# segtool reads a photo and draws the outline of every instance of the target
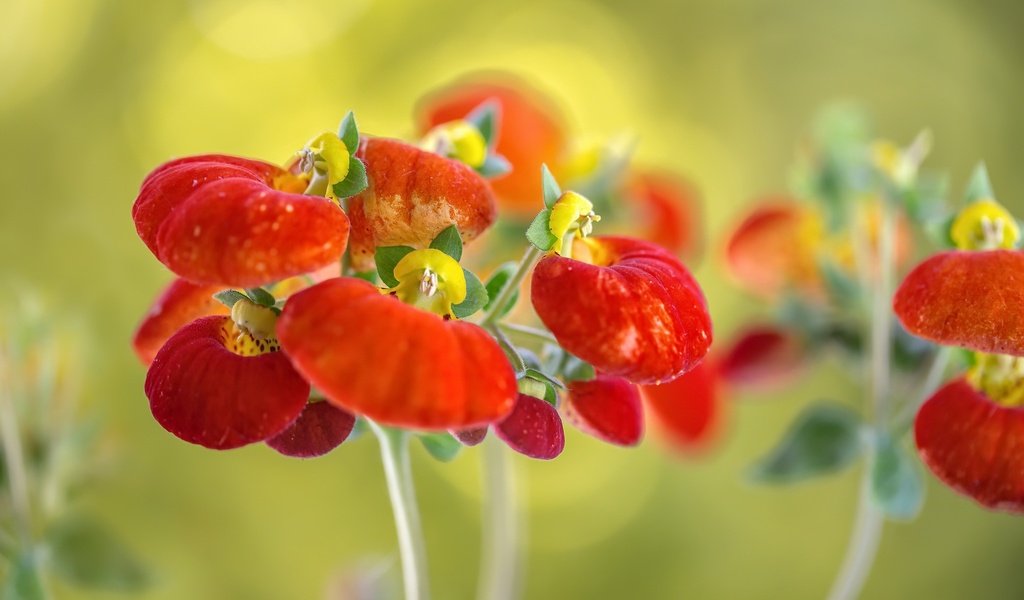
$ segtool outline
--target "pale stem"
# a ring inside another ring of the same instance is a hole
[[[368,421],[380,443],[382,461],[393,511],[402,566],[405,595],[405,600],[428,600],[429,592],[426,555],[420,518],[417,507],[410,463],[408,439],[410,434],[402,430],[385,428],[375,423]]]
[[[32,534],[28,478],[25,466],[23,447],[20,437],[16,411],[13,402],[13,390],[7,378],[7,367],[5,357],[0,352],[0,436],[11,496],[12,506],[19,536],[25,545],[31,544]]]
[[[520,562],[518,532],[518,514],[514,474],[510,460],[509,452],[502,443],[490,435],[483,443],[482,471],[485,487],[482,546],[481,573],[477,596],[478,600],[513,600],[519,597]]]
[[[895,218],[893,209],[883,200],[877,264],[878,271],[871,280],[870,265],[860,261],[862,281],[873,281],[870,314],[871,358],[870,362],[871,410],[870,425],[876,436],[885,430],[889,411],[890,357],[892,338],[892,321],[889,308],[891,296]],[[881,538],[884,516],[873,503],[871,491],[874,448],[866,450],[859,497],[859,503],[853,531],[841,569],[828,596],[829,600],[853,600],[859,597],[873,565]],[[863,253],[866,233],[858,221],[857,236]]]
[[[532,327],[508,323],[502,323],[497,326],[512,338],[517,338],[527,343],[556,344],[558,343],[554,336],[548,331]]]
[[[516,270],[509,278],[491,305],[491,307],[483,317],[480,323],[486,326],[496,321],[509,304],[528,273],[541,254],[539,249],[530,244],[519,263]]]

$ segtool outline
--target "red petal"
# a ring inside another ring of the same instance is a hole
[[[724,415],[724,403],[713,366],[704,361],[688,373],[670,382],[654,386],[642,386],[641,391],[651,412],[660,425],[667,440],[677,450],[688,453],[705,449],[718,435]]]
[[[563,407],[567,418],[583,432],[609,443],[624,446],[634,446],[642,440],[644,429],[643,412],[637,387],[624,379],[601,374],[591,381],[574,381],[569,383],[568,390]]]
[[[159,350],[171,336],[185,325],[200,317],[214,315],[226,315],[230,312],[227,307],[213,298],[213,294],[222,290],[222,286],[194,284],[182,279],[174,279],[157,298],[140,324],[133,338],[133,347],[138,357],[145,365],[149,365]]]
[[[690,273],[676,258],[658,246],[631,238],[593,237],[607,257],[602,266],[553,255],[542,259],[535,268],[532,279],[532,301],[538,315],[564,348],[607,374],[621,376],[637,383],[649,383],[671,379],[693,368],[706,354],[712,339],[711,322],[703,294]]]
[[[330,403],[321,401],[307,404],[297,419],[285,430],[266,441],[267,445],[283,455],[300,458],[312,458],[326,454],[344,442],[350,434],[355,424],[355,415],[336,407]]]
[[[463,445],[471,447],[480,444],[486,437],[488,431],[488,427],[480,427],[471,429],[455,430],[451,431],[452,435],[458,439]]]
[[[639,211],[639,221],[644,232],[640,237],[664,247],[671,252],[688,259],[696,258],[703,244],[700,201],[699,193],[692,184],[670,173],[650,171],[635,175],[627,191],[627,196]]]
[[[952,488],[971,497],[984,506],[1014,512],[1024,512],[1024,408],[999,406],[961,378],[953,381],[940,389],[923,405],[916,418],[915,425],[916,442],[921,458],[936,476]]]
[[[733,385],[754,387],[776,385],[787,380],[802,367],[806,359],[805,349],[799,338],[784,330],[770,325],[751,327],[741,332],[726,349],[718,361],[718,371],[723,379]]]
[[[946,345],[959,346],[982,352],[1024,356],[1024,281],[1024,255],[1015,251],[996,250],[975,252],[954,251],[937,254],[924,261],[909,274],[896,292],[894,303],[895,312],[909,333]]]
[[[803,232],[807,211],[797,203],[783,199],[771,199],[767,204],[757,207],[737,228],[728,241],[726,258],[729,269],[739,285],[751,292],[768,296],[775,296],[791,286],[813,290],[821,287],[814,251]]]
[[[436,315],[402,303],[363,280],[337,277],[297,293],[288,300],[277,326],[279,341],[296,366],[316,388],[341,407],[386,425],[424,429],[461,429],[491,423],[504,417],[511,409],[516,393],[515,375],[500,347],[484,330],[475,325],[459,321],[444,321]]]
[[[223,326],[229,321],[229,317],[211,316],[196,320],[171,337],[157,354],[147,374],[145,389],[154,417],[167,430],[183,440],[214,449],[229,449],[264,440],[282,431],[298,416],[307,402],[309,386],[292,367],[285,355],[278,351],[244,358],[227,350],[223,342]]]
[[[510,173],[493,181],[492,185],[504,210],[531,217],[542,208],[540,171],[542,164],[555,165],[561,160],[566,144],[566,137],[562,117],[550,101],[524,82],[506,74],[478,75],[427,96],[422,102],[417,112],[420,132],[424,133],[436,125],[465,117],[476,108],[487,101],[497,102],[501,110],[495,151],[506,158],[514,168]]]
[[[519,393],[513,411],[502,421],[494,426],[495,434],[516,452],[535,459],[548,460],[557,457],[564,448],[564,429],[557,411],[552,405],[541,399]]]
[[[496,217],[493,193],[485,179],[463,163],[434,154],[397,140],[381,138],[364,139],[357,155],[366,163],[369,188],[361,194],[349,200],[349,216],[352,222],[351,253],[354,265],[360,270],[373,269],[373,257],[376,246],[406,245],[424,249],[443,230],[453,224],[457,225],[465,243],[471,241],[491,225]]]
[[[273,178],[287,174],[283,170],[264,163],[229,157],[193,157],[160,167],[145,180],[132,211],[140,237],[162,262],[181,277],[200,283],[219,284],[225,287],[251,287],[316,270],[338,260],[345,249],[349,226],[343,211],[326,199],[279,191],[272,187]]]

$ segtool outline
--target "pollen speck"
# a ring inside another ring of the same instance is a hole
[[[292,204],[288,204],[285,208],[286,212],[291,213],[294,211],[294,208]]]
[[[197,225],[196,225],[193,230],[193,236],[195,237],[199,237],[201,233],[201,226]]]

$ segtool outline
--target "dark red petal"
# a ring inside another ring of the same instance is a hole
[[[516,395],[515,374],[499,346],[480,326],[458,321],[445,321],[431,313],[409,306],[360,279],[337,277],[299,292],[289,299],[277,324],[278,338],[298,370],[331,401],[344,408],[386,425],[431,430],[469,428],[494,422],[508,415]]]
[[[700,252],[703,245],[700,199],[699,193],[692,184],[671,173],[654,171],[647,171],[634,175],[627,190],[627,196],[639,213],[639,223],[643,231],[641,237],[661,246],[686,259],[695,259]]]
[[[782,198],[773,198],[754,209],[730,236],[726,251],[727,265],[730,273],[741,287],[751,292],[767,296],[775,296],[790,286],[812,291],[821,287],[814,249],[809,243],[803,231],[807,210],[794,201]]]
[[[923,461],[937,477],[954,489],[969,496],[986,507],[1014,512],[1024,512],[1024,408],[1000,406],[960,378],[949,382],[924,403],[915,420],[915,437],[919,453]]]
[[[670,382],[659,385],[641,387],[642,394],[669,444],[680,452],[689,453],[706,449],[718,436],[724,416],[724,403],[714,367],[708,361],[704,361],[688,373]]]
[[[480,444],[486,437],[488,431],[488,427],[479,427],[470,429],[454,430],[450,433],[464,445],[471,447]]]
[[[622,376],[636,383],[650,383],[672,379],[689,370],[705,356],[712,341],[712,325],[702,291],[687,269],[672,255],[654,244],[628,238],[594,237],[603,259],[601,264],[591,264],[555,255],[542,259],[535,268],[532,279],[532,301],[538,315],[564,348],[607,374]]]
[[[1016,251],[994,250],[975,252],[952,251],[938,254],[924,261],[909,274],[897,290],[894,301],[894,310],[906,329],[912,334],[945,345],[958,346],[982,352],[1024,356],[1024,284],[1024,255]]]
[[[564,448],[564,429],[557,411],[552,405],[545,401],[529,395],[519,394],[512,412],[502,421],[494,425],[495,434],[516,452],[535,459],[548,460],[557,457]]]
[[[524,216],[531,217],[543,208],[542,204],[540,175],[541,165],[546,163],[553,168],[563,159],[567,140],[562,116],[550,100],[544,97],[528,84],[509,74],[477,74],[427,96],[417,109],[420,133],[424,133],[436,125],[465,117],[484,102],[496,102],[501,110],[495,151],[510,162],[513,171],[491,182],[503,209]]]
[[[160,349],[171,336],[185,325],[200,317],[214,315],[227,315],[230,310],[212,296],[222,290],[221,286],[195,284],[179,278],[171,282],[156,299],[133,336],[133,347],[138,357],[145,365],[149,365]]]
[[[229,449],[264,440],[282,431],[299,415],[308,400],[309,386],[293,368],[283,353],[275,352],[249,357],[240,356],[226,349],[223,342],[223,326],[229,321],[229,317],[211,316],[194,321],[172,336],[157,354],[147,373],[145,389],[154,417],[167,430],[183,440],[214,449]]]
[[[786,330],[770,325],[752,326],[738,334],[726,348],[717,362],[719,375],[726,381],[734,386],[749,387],[771,386],[786,381],[804,365],[806,358],[806,350],[799,338]]]
[[[355,424],[355,416],[325,401],[307,404],[299,416],[290,426],[280,433],[266,440],[266,444],[283,455],[300,458],[309,458],[321,456],[328,453],[346,440],[350,434]]]
[[[624,446],[634,446],[642,440],[644,430],[643,411],[637,387],[623,378],[601,374],[591,381],[574,381],[569,383],[563,409],[568,420],[583,432],[609,443]]]
[[[375,247],[401,245],[424,248],[444,229],[455,223],[465,243],[473,240],[494,222],[496,214],[493,192],[485,179],[475,171],[461,162],[443,157],[397,140],[382,138],[368,138],[363,141],[357,156],[366,164],[369,187],[361,194],[349,200],[349,216],[352,222],[351,253],[355,267],[361,271],[374,267],[373,256]]]

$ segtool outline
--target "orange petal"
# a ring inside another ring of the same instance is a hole
[[[740,286],[753,293],[769,297],[777,295],[789,287],[813,290],[821,289],[814,253],[814,244],[818,240],[807,237],[814,232],[808,228],[808,215],[805,208],[794,202],[783,199],[773,199],[753,210],[733,232],[728,241],[726,252],[727,265],[731,274]]]
[[[639,224],[642,238],[651,241],[688,260],[695,259],[702,249],[703,243],[700,198],[699,193],[693,185],[673,174],[655,171],[647,171],[633,175],[626,192],[626,196],[638,211]]]
[[[675,449],[684,453],[693,453],[707,449],[720,435],[725,415],[725,403],[714,366],[705,360],[688,373],[670,382],[658,385],[641,386],[641,392],[653,417],[660,427],[667,442]]]

